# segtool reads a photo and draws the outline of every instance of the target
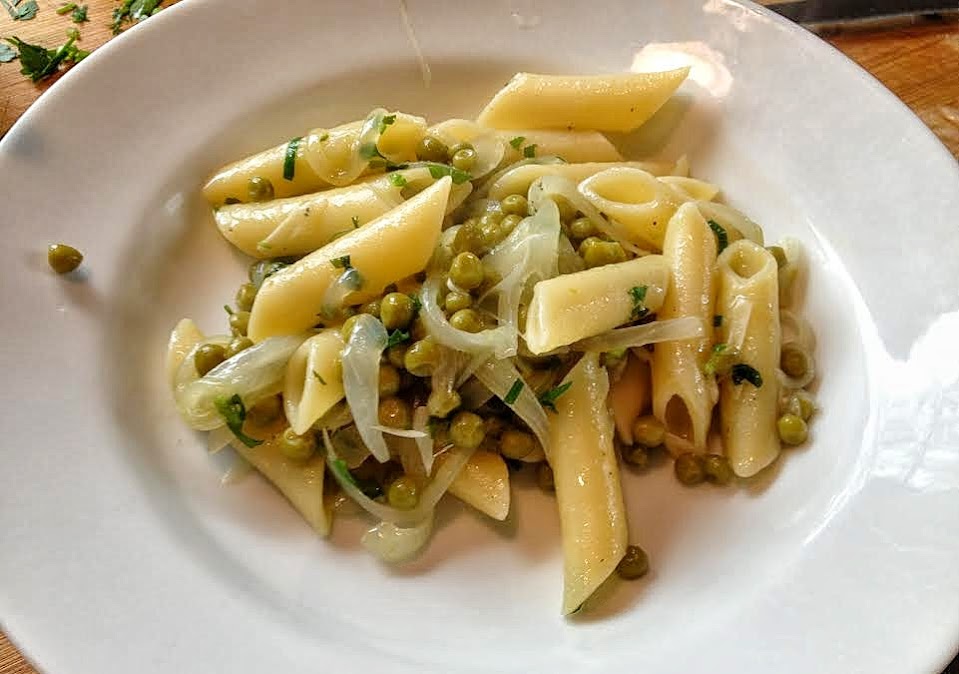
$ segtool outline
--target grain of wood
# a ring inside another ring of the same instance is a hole
[[[923,25],[884,31],[843,34],[827,38],[831,43],[875,76],[906,103],[940,138],[955,156],[959,159],[959,22]],[[89,21],[79,25],[72,23],[69,15],[57,15],[55,10],[64,3],[58,1],[38,0],[40,11],[34,20],[16,23],[0,8],[0,37],[15,35],[29,42],[55,46],[65,41],[67,30],[78,26],[82,35],[80,46],[88,51],[97,48],[113,37],[110,27],[115,0],[87,0]],[[0,65],[0,137],[41,94],[55,83],[56,77],[39,84],[32,83],[19,73],[19,61]],[[37,674],[12,644],[0,632],[0,674]]]

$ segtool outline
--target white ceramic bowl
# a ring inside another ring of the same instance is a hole
[[[2,467],[0,471],[0,612],[4,628],[45,672],[66,673],[393,671],[397,672],[931,672],[949,660],[959,641],[959,258],[959,169],[922,123],[875,81],[825,44],[766,10],[731,0],[589,3],[530,1],[471,3],[409,0],[409,16],[433,75],[426,90],[396,2],[182,2],[105,46],[56,85],[0,143],[3,267],[0,271]],[[664,467],[626,482],[632,537],[650,551],[655,571],[643,582],[615,585],[598,610],[570,621],[559,617],[561,574],[557,520],[549,498],[521,487],[509,527],[495,526],[464,509],[446,508],[430,551],[410,567],[390,571],[359,549],[360,520],[338,522],[331,542],[318,541],[278,495],[257,477],[230,488],[219,487],[220,467],[178,420],[160,374],[164,342],[177,317],[192,316],[212,330],[243,272],[243,263],[219,238],[197,191],[205,175],[224,162],[319,125],[360,117],[377,104],[439,118],[473,114],[513,71],[600,72],[663,67],[679,61],[694,65],[680,98],[643,133],[642,150],[669,156],[688,151],[694,174],[720,183],[729,200],[764,225],[771,236],[794,235],[807,242],[813,264],[806,312],[818,331],[821,411],[809,446],[791,452],[758,484],[738,490],[681,490]],[[62,239],[86,252],[82,281],[58,278],[45,267],[44,246]]]

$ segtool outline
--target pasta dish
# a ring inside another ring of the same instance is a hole
[[[346,503],[355,503],[374,520],[362,544],[381,559],[399,564],[428,543],[439,501],[455,497],[496,521],[509,517],[511,472],[535,470],[540,486],[555,494],[564,554],[563,614],[575,613],[609,576],[641,577],[649,566],[640,541],[629,541],[620,475],[621,463],[640,471],[653,451],[666,453],[681,484],[728,484],[752,477],[776,461],[782,447],[804,443],[816,404],[807,390],[815,377],[813,333],[797,310],[805,259],[797,240],[767,246],[760,226],[719,199],[720,187],[690,176],[688,160],[640,161],[624,158],[605,133],[631,133],[656,113],[685,80],[687,68],[665,72],[586,76],[517,75],[491,99],[475,120],[452,119],[433,124],[407,113],[376,108],[363,120],[317,129],[219,169],[202,188],[223,239],[252,259],[249,274],[226,309],[229,330],[209,335],[184,318],[171,333],[166,368],[178,411],[190,428],[207,432],[210,452],[229,446],[279,490],[317,533],[325,537]]]

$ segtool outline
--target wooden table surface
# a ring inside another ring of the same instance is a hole
[[[959,22],[933,22],[892,29],[848,32],[828,37],[830,42],[874,75],[906,103],[936,134],[955,156],[959,159]],[[87,0],[89,22],[77,25],[72,22],[69,14],[61,16],[54,11],[63,3],[51,0],[37,0],[40,10],[33,20],[15,22],[0,7],[0,37],[15,35],[26,41],[53,47],[65,41],[66,31],[74,27],[79,28],[82,38],[79,44],[83,49],[94,50],[112,37],[110,26],[113,9],[120,0]],[[0,64],[0,137],[40,94],[55,83],[55,78],[36,85],[19,73],[19,61]],[[0,632],[0,674],[36,674],[34,670]]]

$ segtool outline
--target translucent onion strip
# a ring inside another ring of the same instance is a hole
[[[546,413],[530,387],[509,359],[494,359],[489,360],[477,369],[475,376],[481,382],[497,397],[513,410],[529,427],[539,440],[548,457],[549,434],[548,428],[549,424]],[[511,391],[515,391],[515,387],[519,387],[519,395],[511,396]],[[507,398],[515,398],[512,402],[508,402]]]
[[[705,333],[705,329],[700,319],[693,316],[665,320],[624,328],[615,329],[603,334],[574,343],[570,349],[581,351],[607,352],[626,348],[639,347],[649,344],[670,341],[680,341],[702,337]]]
[[[425,437],[428,437],[428,433],[418,430],[412,429],[403,429],[377,424],[371,426],[371,428],[382,433],[410,439],[417,439]]]
[[[434,126],[429,129],[429,134],[439,139],[451,148],[458,144],[467,143],[473,146],[476,156],[475,162],[468,172],[474,180],[484,177],[496,169],[502,162],[505,155],[505,143],[495,131],[479,126],[475,122],[463,119],[450,119]]]
[[[369,314],[360,314],[355,317],[355,323],[342,354],[343,382],[345,395],[360,435],[374,457],[383,463],[391,457],[381,431],[373,427],[378,426],[379,382],[379,370],[380,358],[388,342],[388,336],[382,324]]]
[[[417,446],[422,464],[427,473],[432,472],[433,460],[433,440],[429,433],[429,420],[430,416],[426,406],[418,406],[414,409],[412,421],[412,427],[414,431],[418,431],[421,433],[414,440]]]
[[[493,352],[497,357],[504,358],[516,353],[517,339],[515,330],[507,326],[500,326],[491,330],[486,330],[476,333],[471,333],[453,328],[439,305],[439,295],[442,285],[442,279],[437,276],[426,279],[421,295],[422,305],[421,316],[426,324],[428,331],[439,343],[457,350],[473,354]]]
[[[407,561],[417,554],[427,543],[432,532],[434,518],[431,514],[420,523],[407,528],[401,528],[390,522],[382,522],[367,531],[363,536],[361,540],[362,545],[370,552],[383,561],[389,563],[401,563]]]

